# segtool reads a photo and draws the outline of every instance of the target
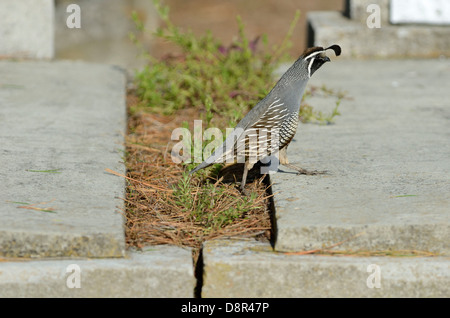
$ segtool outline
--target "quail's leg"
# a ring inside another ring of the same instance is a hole
[[[242,179],[241,184],[241,191],[245,194],[246,194],[245,187],[247,177],[248,173],[248,171],[252,168],[254,164],[249,162],[246,162],[244,166],[244,170]]]
[[[283,147],[285,148],[280,149],[279,153],[279,157],[280,163],[281,164],[289,168],[297,171],[298,175],[312,175],[323,174],[326,172],[321,172],[316,170],[312,171],[309,171],[300,167],[298,167],[289,163],[287,156],[287,146]]]
[[[246,185],[246,180],[248,172],[248,168],[247,163],[244,166],[244,170],[242,179],[241,183],[241,187],[240,187],[242,191],[244,191],[245,183]]]

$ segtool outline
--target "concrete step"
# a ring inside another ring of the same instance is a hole
[[[192,298],[194,293],[195,281],[193,271],[191,250],[171,246],[154,246],[144,249],[144,252],[129,252],[126,258],[106,259],[69,259],[47,260],[11,260],[7,262],[0,262],[0,297],[41,297],[45,298],[78,297],[114,298],[119,297],[156,297],[173,298],[177,297]]]
[[[354,21],[357,21],[362,24],[366,24],[367,18],[373,12],[370,6],[376,5],[379,9],[379,15],[380,21],[383,25],[389,23],[390,11],[390,0],[349,0],[345,2],[345,16],[349,18]],[[369,7],[369,12],[367,11]]]
[[[341,242],[338,249],[361,250],[422,250],[450,256],[450,146],[449,142],[450,130],[450,92],[444,85],[450,81],[450,62],[445,60],[340,61],[336,59],[314,74],[309,84],[347,92],[347,97],[341,101],[339,109],[342,115],[336,118],[336,124],[324,126],[309,124],[300,125],[296,135],[288,150],[288,156],[292,164],[311,170],[326,171],[324,175],[300,176],[280,165],[280,172],[271,176],[276,216],[277,235],[275,247],[276,251],[294,251],[315,249]],[[335,98],[317,96],[307,100],[311,105],[329,112],[335,105]]]
[[[123,202],[125,187],[124,179],[105,172],[106,167],[124,174],[123,152],[126,121],[125,92],[125,76],[122,71],[109,66],[75,62],[14,62],[0,61],[0,154],[1,158],[0,171],[0,256],[17,257],[123,257],[125,253]]]
[[[147,247],[143,252],[125,251],[124,215],[125,179],[104,172],[108,168],[125,175],[125,165],[123,161],[124,139],[126,130],[125,75],[121,70],[110,66],[77,62],[16,62],[0,61],[0,221],[0,297],[193,297],[195,284],[191,250],[170,246]]]
[[[382,15],[380,28],[369,28],[365,22],[350,19],[346,17],[339,12],[319,11],[308,13],[308,31],[309,29],[308,42],[309,46],[328,46],[338,42],[344,52],[341,58],[390,58],[419,57],[432,58],[450,55],[450,29],[448,26],[408,25],[392,25],[384,21]],[[370,13],[366,13],[368,18]]]
[[[223,297],[228,298],[247,297],[251,298],[272,297],[294,298],[313,297],[444,297],[450,296],[450,261],[447,257],[369,257],[302,255],[288,255],[274,251],[268,243],[249,241],[218,240],[206,242],[203,252],[204,262],[204,278],[202,292],[202,297],[209,298]]]
[[[53,0],[25,0],[21,1],[7,0],[1,0],[0,5],[0,57],[24,58],[39,59],[50,59],[54,57],[54,36],[55,30],[54,15],[55,13]]]

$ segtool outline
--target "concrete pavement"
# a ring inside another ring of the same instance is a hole
[[[0,70],[0,297],[193,297],[195,283],[190,249],[167,246],[151,247],[142,252],[125,251],[124,215],[125,179],[104,172],[108,168],[125,175],[123,157],[126,122],[125,87],[125,72],[110,66],[77,62],[14,62],[0,61]],[[79,288],[75,285],[76,279],[73,275],[79,275]]]
[[[336,60],[322,67],[310,81],[310,85],[345,91],[346,95],[339,108],[341,114],[333,125],[301,124],[287,152],[291,163],[310,170],[328,171],[325,175],[301,176],[282,166],[277,174],[272,175],[276,224],[276,238],[274,248],[267,243],[225,241],[207,242],[203,251],[204,267],[202,297],[450,297],[450,103],[450,92],[447,87],[450,80],[450,63],[448,59],[433,60],[345,61]],[[319,249],[336,244],[335,250],[346,252],[348,256],[288,255],[284,253]],[[327,96],[316,96],[307,101],[316,108],[329,112],[334,108],[335,99]],[[413,255],[414,251],[428,253],[434,257],[392,256],[387,255]],[[365,252],[365,257],[356,256],[356,252]],[[378,274],[379,288],[375,283]]]
[[[288,156],[292,163],[311,170],[326,170],[328,174],[315,176],[294,176],[290,173],[277,173],[272,177],[278,232],[275,249],[288,251],[317,248],[342,241],[362,233],[344,244],[340,248],[376,250],[388,249],[392,250],[415,249],[450,255],[450,109],[449,105],[450,91],[444,87],[450,80],[450,62],[446,60],[391,60],[387,61],[334,61],[324,66],[311,80],[311,85],[323,86],[347,92],[347,98],[341,102],[340,110],[343,115],[336,118],[336,124],[327,126],[301,125],[288,150]],[[316,97],[308,101],[311,105],[333,109],[333,98]]]
[[[449,259],[442,257],[364,257],[313,255],[288,255],[273,250],[270,244],[261,242],[232,240],[218,240],[206,242],[203,252],[204,262],[204,278],[202,292],[202,297],[207,298],[223,297],[228,298],[265,298],[280,297],[285,298],[358,297],[448,297],[450,290],[450,272]]]
[[[332,61],[315,74],[310,84],[348,92],[333,126],[301,125],[287,153],[291,162],[311,170],[327,170],[327,175],[297,176],[281,166],[282,172],[272,175],[277,235],[274,248],[269,243],[230,240],[206,242],[203,252],[203,297],[448,297],[450,282],[449,238],[450,114],[449,101],[450,64],[447,59],[435,60]],[[122,156],[125,127],[125,74],[110,66],[73,62],[2,62],[0,66],[0,220],[0,297],[192,297],[195,283],[190,250],[167,246],[150,247],[145,252],[125,251],[122,210],[125,184],[123,179],[104,172],[106,168],[125,173]],[[285,255],[285,251],[300,251],[329,246],[339,242],[337,249],[350,252],[423,251],[437,256],[415,257]],[[317,96],[308,101],[313,107],[329,111],[334,107],[334,98]],[[80,267],[81,289],[71,288],[72,271],[67,271],[73,263]],[[115,282],[105,277],[116,277]]]
[[[194,294],[195,281],[193,271],[191,250],[171,246],[154,246],[146,248],[141,252],[129,252],[125,258],[105,259],[64,259],[0,262],[0,297],[24,297],[63,298],[78,297],[87,298],[91,297],[100,298],[130,297],[135,298],[143,297],[150,298],[191,298]]]
[[[125,170],[122,160],[124,147],[123,142],[126,127],[125,90],[125,77],[120,70],[101,65],[72,62],[2,62],[0,64],[0,138],[1,148],[0,179],[0,254],[5,256],[36,257],[76,256],[83,257],[122,257],[125,250],[123,218],[119,212],[123,204],[125,181],[105,172],[105,167],[123,174]],[[30,207],[39,208],[44,210],[30,209]]]

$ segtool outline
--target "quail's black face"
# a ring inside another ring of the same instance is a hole
[[[308,66],[309,73],[309,77],[311,77],[314,73],[317,70],[325,63],[330,61],[330,59],[324,54],[326,53],[322,53],[318,55],[314,57],[313,57],[309,63],[309,68]]]
[[[305,51],[303,55],[306,63],[308,72],[308,76],[311,77],[314,73],[317,70],[325,63],[331,60],[325,55],[326,50],[331,49],[335,52],[336,56],[339,56],[341,52],[341,47],[337,45],[333,45],[327,48],[317,47],[310,48]]]

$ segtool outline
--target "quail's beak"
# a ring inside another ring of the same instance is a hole
[[[322,63],[329,62],[331,61],[329,57],[324,55],[325,56],[321,56],[320,58],[322,62]]]

